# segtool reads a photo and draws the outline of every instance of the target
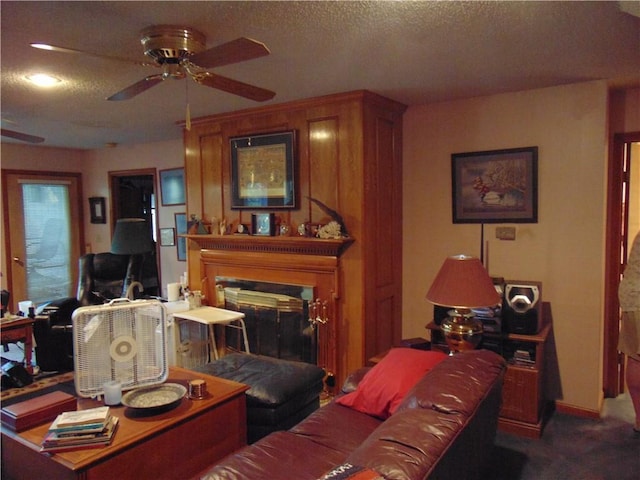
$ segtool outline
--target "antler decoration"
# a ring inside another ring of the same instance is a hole
[[[309,200],[317,205],[322,211],[328,215],[335,221],[340,225],[342,234],[344,237],[348,237],[349,235],[347,228],[342,217],[339,213],[332,209],[322,202],[312,197],[308,196],[307,197]]]

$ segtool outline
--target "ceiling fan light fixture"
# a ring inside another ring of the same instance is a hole
[[[51,87],[56,85],[62,82],[60,78],[44,73],[37,73],[31,74],[24,77],[30,82],[37,86],[42,87]]]
[[[162,65],[162,75],[163,79],[171,78],[176,79],[182,79],[186,77],[185,69],[179,64],[171,63],[166,63]]]

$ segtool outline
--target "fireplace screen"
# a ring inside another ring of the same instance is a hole
[[[314,287],[216,277],[216,286],[220,303],[222,294],[224,298],[224,308],[245,313],[245,323],[251,352],[260,355],[317,364],[317,328],[313,328],[309,320],[309,305],[313,300]],[[226,347],[243,351],[241,333],[232,329],[226,329]]]

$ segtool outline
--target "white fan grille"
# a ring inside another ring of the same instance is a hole
[[[83,307],[76,310],[73,315],[75,382],[77,394],[84,397],[93,397],[103,394],[103,383],[114,380],[121,382],[123,390],[162,383],[166,380],[168,373],[166,343],[166,327],[164,319],[164,310],[158,301],[137,301],[135,302],[113,303],[95,307]]]

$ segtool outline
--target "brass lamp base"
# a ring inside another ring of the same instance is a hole
[[[483,328],[482,324],[469,309],[464,310],[452,310],[448,312],[449,316],[441,323],[441,328],[449,349],[451,355],[464,351],[476,349],[482,339]]]

